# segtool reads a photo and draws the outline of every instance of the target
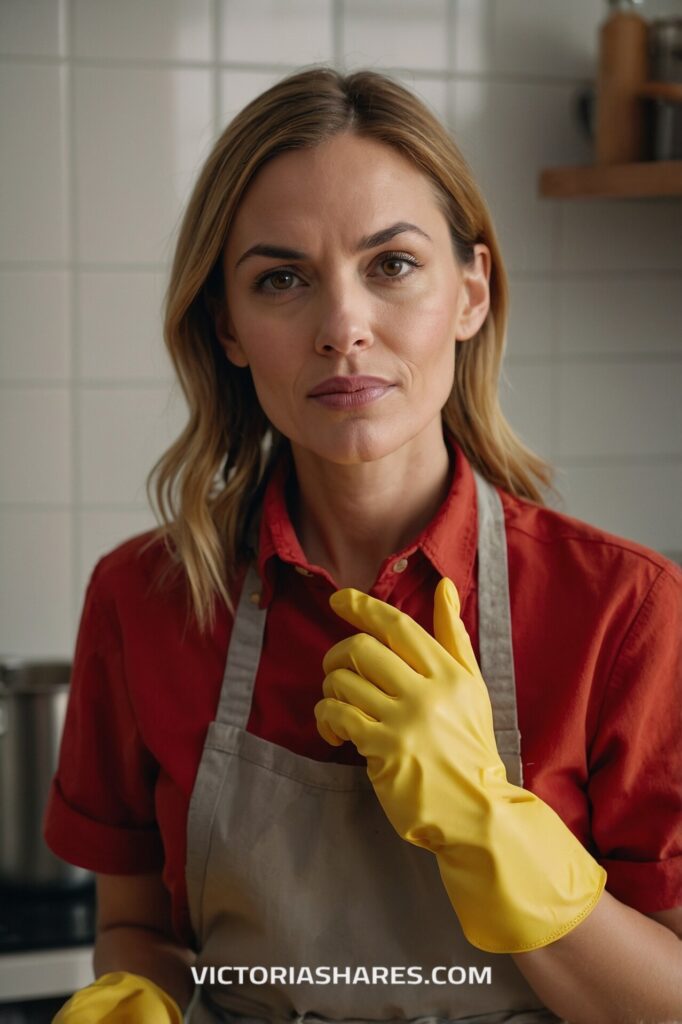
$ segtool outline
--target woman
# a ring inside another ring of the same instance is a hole
[[[496,404],[506,318],[506,280],[490,218],[470,172],[444,129],[414,96],[383,75],[319,68],[293,74],[256,99],[229,125],[206,162],[184,217],[168,291],[165,336],[191,411],[187,428],[156,467],[156,497],[165,525],[158,535],[133,538],[98,562],[86,596],[61,755],[46,816],[46,840],[58,855],[98,872],[97,983],[76,994],[57,1019],[176,1021],[201,982],[191,1021],[313,1019],[543,1021],[667,1020],[682,1017],[679,699],[680,572],[659,554],[546,508],[541,497],[551,471],[514,436]]]

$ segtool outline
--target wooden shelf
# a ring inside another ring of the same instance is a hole
[[[645,84],[638,93],[641,98],[659,100],[677,104],[682,103],[682,84],[674,83],[651,82]]]
[[[539,187],[541,196],[557,198],[629,198],[682,196],[682,160],[611,165],[574,166],[551,168],[541,171]]]

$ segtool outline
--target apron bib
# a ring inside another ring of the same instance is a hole
[[[430,978],[432,967],[457,965],[459,984],[296,984],[296,978],[261,985],[264,973],[227,984],[205,980],[190,1009],[190,1024],[289,1022],[418,1022],[457,1021],[469,1024],[535,1024],[558,1021],[540,1002],[509,955],[484,953],[467,943],[442,883],[434,854],[401,840],[390,825],[375,795],[364,766],[317,762],[245,731],[264,637],[266,610],[259,608],[260,582],[252,562],[247,572],[235,617],[216,718],[209,727],[189,808],[186,876],[191,922],[199,943],[196,969],[245,966],[298,968],[363,968],[420,967],[423,979]],[[497,745],[511,783],[523,784],[513,665],[504,516],[499,495],[477,472],[480,668],[490,692]],[[490,967],[491,984],[468,983],[473,967],[481,978]]]

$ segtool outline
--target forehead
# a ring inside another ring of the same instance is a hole
[[[259,240],[250,236],[266,231],[269,240],[279,231],[309,225],[349,228],[355,241],[358,228],[369,231],[400,219],[415,221],[425,228],[424,220],[442,217],[431,180],[408,158],[387,144],[344,132],[313,148],[282,153],[273,158],[258,171],[241,200],[231,227],[228,246]]]

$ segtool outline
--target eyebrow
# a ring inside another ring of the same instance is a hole
[[[395,236],[407,232],[416,232],[431,242],[430,236],[416,225],[408,222],[400,221],[392,225],[360,239],[356,247],[355,252],[373,249],[387,242]],[[308,254],[298,250],[266,243],[260,243],[253,246],[243,253],[235,265],[235,271],[247,258],[257,255],[280,259],[294,259],[301,260],[309,258]]]

